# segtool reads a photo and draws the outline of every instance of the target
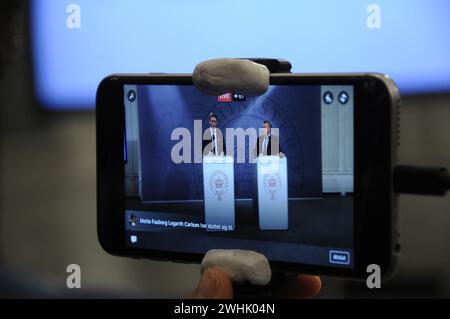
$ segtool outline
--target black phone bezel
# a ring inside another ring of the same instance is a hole
[[[397,160],[396,151],[398,136],[398,109],[400,105],[400,98],[396,85],[385,75],[374,73],[362,74],[272,74],[270,82],[276,85],[354,85],[354,162],[355,166],[354,219],[354,265],[352,269],[335,267],[270,261],[272,269],[362,279],[367,277],[366,267],[372,263],[380,266],[383,278],[389,277],[393,272],[399,250],[399,234],[397,224],[396,196],[393,191],[393,168]],[[100,244],[109,253],[114,255],[168,261],[191,263],[200,263],[204,255],[184,252],[172,252],[131,248],[125,245],[124,194],[123,137],[124,127],[123,84],[167,84],[192,85],[192,76],[188,74],[118,74],[106,77],[98,86],[96,98],[97,184],[97,231]]]

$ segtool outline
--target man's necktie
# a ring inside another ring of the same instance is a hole
[[[215,130],[213,130],[212,137],[212,152],[214,155],[218,155],[216,154],[215,141]]]

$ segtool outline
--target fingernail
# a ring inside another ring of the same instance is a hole
[[[203,275],[198,288],[198,292],[205,298],[210,298],[214,297],[217,290],[219,286],[220,282],[212,271],[206,271]]]

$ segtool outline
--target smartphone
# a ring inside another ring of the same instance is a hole
[[[99,85],[96,98],[98,237],[102,247],[113,255],[198,264],[209,249],[242,249],[260,252],[268,258],[272,269],[359,279],[367,279],[369,265],[379,265],[383,279],[392,275],[400,249],[400,238],[397,219],[396,195],[393,191],[393,171],[397,158],[400,97],[397,87],[388,76],[380,74],[301,74],[280,73],[271,75],[269,88],[265,94],[256,97],[246,96],[240,92],[226,92],[219,96],[204,95],[193,84],[191,74],[117,74],[106,77]]]

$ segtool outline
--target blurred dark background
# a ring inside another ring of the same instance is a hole
[[[53,296],[68,296],[79,294],[66,288],[66,266],[73,263],[81,265],[82,273],[82,292],[92,293],[96,296],[143,297],[157,298],[185,296],[198,284],[200,266],[159,262],[113,257],[104,252],[98,242],[96,232],[95,112],[75,112],[53,113],[44,110],[35,102],[32,78],[32,71],[27,28],[26,6],[21,6],[10,20],[12,28],[2,30],[2,38],[7,37],[11,43],[2,42],[2,54],[5,49],[10,53],[6,65],[2,67],[0,85],[1,116],[0,167],[0,266],[11,270],[21,281],[32,282],[41,290]],[[329,278],[323,278],[323,289],[320,298],[363,297],[450,297],[450,194],[444,197],[401,196],[399,201],[403,251],[397,276],[377,291],[366,289],[364,284]],[[450,93],[402,96],[400,162],[450,167]]]

